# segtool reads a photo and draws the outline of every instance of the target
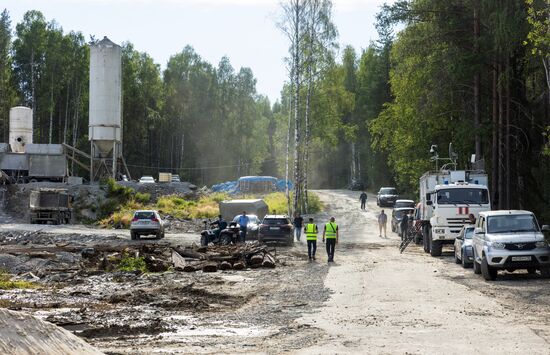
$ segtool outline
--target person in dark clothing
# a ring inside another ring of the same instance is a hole
[[[338,226],[335,222],[335,218],[331,216],[330,222],[326,224],[323,233],[323,241],[324,243],[326,238],[326,249],[328,258],[328,262],[334,262],[334,255],[335,247],[338,242],[339,237]]]
[[[364,210],[366,209],[367,196],[366,192],[362,192],[362,193],[359,198],[361,202],[361,209]]]
[[[214,231],[216,238],[219,237],[221,231],[227,228],[227,222],[223,219],[222,215],[218,215],[218,220],[217,220],[210,224],[217,227]]]
[[[295,233],[296,239],[299,243],[301,236],[301,234],[303,226],[303,219],[297,211],[295,214],[295,216],[293,222]]]
[[[408,224],[409,218],[408,214],[404,214],[402,218],[400,223],[401,233],[401,239],[403,240],[405,239],[408,227]]]

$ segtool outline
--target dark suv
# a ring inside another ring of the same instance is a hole
[[[398,196],[396,189],[393,187],[381,187],[377,195],[377,205],[381,207],[386,206],[393,206]]]
[[[258,240],[261,242],[281,242],[285,243],[289,245],[293,244],[294,239],[293,234],[293,227],[289,219],[286,215],[266,215],[263,220],[259,227],[258,236]]]

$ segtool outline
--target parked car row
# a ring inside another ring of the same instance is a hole
[[[292,245],[294,236],[294,229],[289,218],[285,215],[267,215],[261,220],[255,215],[251,215],[247,214],[249,221],[247,225],[247,231],[245,241],[250,240],[257,240],[261,242],[273,242]],[[235,235],[240,229],[239,221],[243,215],[240,214],[235,216],[229,224],[220,228],[218,220],[209,224],[218,226],[219,227],[207,229],[208,222],[205,220],[205,229],[201,234],[201,245],[208,245],[209,243],[226,245],[237,242],[238,238]],[[230,234],[236,237],[226,237]]]
[[[544,236],[543,232],[550,231],[550,227],[546,225],[540,227],[535,215],[531,211],[519,210],[481,211],[474,224],[464,224],[454,242],[454,259],[457,264],[461,264],[465,268],[473,268],[474,274],[481,274],[485,280],[490,281],[497,279],[499,271],[513,272],[517,270],[526,270],[530,274],[534,274],[538,271],[545,278],[550,278],[550,247]],[[404,208],[395,208],[392,217],[392,230],[399,233],[400,229],[399,217],[408,211]],[[411,223],[416,223],[416,214],[411,212],[412,219]],[[415,238],[416,244],[420,242]]]
[[[142,176],[138,181],[138,183],[145,184],[152,184],[157,183],[157,180],[152,177],[153,176],[149,176],[145,175],[147,176]],[[171,174],[170,178],[170,182],[174,183],[181,182],[179,175],[175,174]],[[128,181],[127,177],[126,179],[123,178],[124,181]]]

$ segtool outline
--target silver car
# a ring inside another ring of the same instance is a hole
[[[130,228],[131,240],[139,240],[141,235],[154,235],[158,239],[164,238],[165,234],[165,229],[164,222],[161,218],[158,212],[154,210],[140,210],[135,212],[132,220],[131,221]]]
[[[474,273],[483,275],[486,280],[495,280],[499,270],[506,270],[512,272],[519,269],[526,269],[531,275],[539,270],[543,277],[550,277],[550,248],[545,240],[535,216],[532,212],[519,210],[507,210],[503,211],[490,211],[480,212],[476,225],[473,239],[474,259]],[[545,231],[550,229],[546,224],[541,230]]]
[[[473,250],[472,241],[475,229],[475,225],[471,224],[464,226],[455,240],[454,247],[455,262],[458,264],[462,264],[463,268],[467,268],[472,267],[473,259]]]

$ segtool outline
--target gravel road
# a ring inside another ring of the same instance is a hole
[[[324,285],[333,292],[331,298],[315,313],[307,315],[298,320],[305,325],[313,325],[325,331],[326,336],[323,341],[314,346],[302,349],[297,353],[312,354],[357,353],[410,354],[468,354],[508,354],[515,353],[548,354],[550,335],[550,281],[525,273],[503,274],[498,281],[488,283],[470,270],[454,264],[451,251],[441,258],[432,258],[415,245],[411,245],[401,256],[398,251],[398,236],[390,232],[387,239],[379,238],[376,217],[380,210],[376,205],[376,196],[369,196],[368,212],[359,210],[358,193],[347,191],[318,191],[329,212],[335,216],[341,230],[341,240],[336,250],[335,265],[330,266]]]

